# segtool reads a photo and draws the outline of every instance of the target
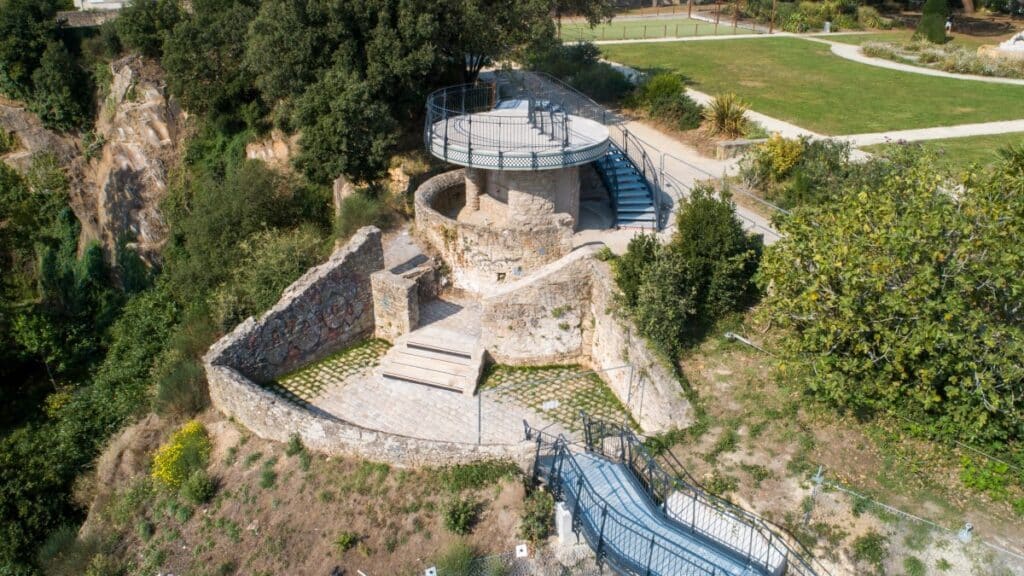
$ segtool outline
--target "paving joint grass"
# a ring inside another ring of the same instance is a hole
[[[307,406],[329,386],[336,385],[365,372],[378,365],[381,359],[391,346],[387,341],[376,339],[368,339],[329,356],[321,361],[305,366],[263,386],[287,399],[300,405]]]

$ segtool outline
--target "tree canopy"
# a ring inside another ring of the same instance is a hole
[[[797,371],[810,389],[840,407],[867,412],[892,410],[933,424],[933,431],[949,438],[973,441],[1005,442],[1024,438],[1021,415],[1024,404],[1024,274],[1024,249],[1019,241],[1024,229],[1024,175],[1009,158],[995,172],[973,175],[961,183],[949,180],[928,156],[913,157],[898,170],[883,170],[879,181],[857,180],[829,205],[799,208],[781,222],[782,239],[766,253],[762,268],[767,297],[764,313],[791,332],[784,348],[786,370]]]

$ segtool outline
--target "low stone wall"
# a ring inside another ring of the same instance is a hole
[[[442,214],[436,207],[450,207],[451,199],[446,197],[447,192],[456,193],[465,183],[465,171],[460,169],[433,177],[418,188],[415,194],[416,227],[418,234],[436,250],[451,269],[451,278],[455,287],[481,293],[490,292],[497,283],[515,280],[567,254],[572,247],[572,232],[569,216],[563,215],[565,223],[553,218],[531,226],[511,228],[478,225],[457,221]]]
[[[675,427],[683,428],[693,422],[692,408],[674,371],[660,359],[637,332],[631,321],[614,316],[616,286],[609,266],[593,257],[599,248],[594,246],[579,249],[522,280],[506,286],[484,299],[482,305],[482,341],[488,352],[497,362],[515,365],[539,365],[551,363],[580,363],[596,371],[631,413],[647,434]]]
[[[358,231],[348,243],[334,252],[327,262],[311,269],[283,292],[280,301],[259,319],[250,317],[212,347],[208,354],[214,363],[230,366],[257,382],[268,381],[308,363],[318,360],[346,347],[371,334],[375,328],[370,275],[384,267],[380,229],[368,226]]]
[[[207,363],[206,369],[212,403],[224,414],[237,420],[261,438],[287,443],[292,434],[298,434],[304,444],[311,449],[331,455],[357,457],[400,466],[443,466],[474,461],[498,458],[511,459],[525,469],[532,463],[533,443],[525,442],[514,445],[482,445],[424,440],[366,429],[343,421],[312,408],[300,407],[257,385],[231,367]]]
[[[419,322],[419,295],[416,281],[393,273],[389,271],[382,270],[371,275],[375,323],[375,336],[391,342],[415,329]]]

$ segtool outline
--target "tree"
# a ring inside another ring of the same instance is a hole
[[[968,176],[963,188],[958,190],[927,156],[898,171],[887,171],[880,184],[851,188],[827,206],[799,209],[782,222],[783,238],[764,256],[762,281],[768,292],[764,314],[789,332],[783,346],[784,365],[806,381],[808,389],[841,408],[866,412],[890,410],[932,424],[932,431],[947,438],[969,441],[1004,442],[1024,438],[1020,415],[1024,404],[1024,312],[1019,305],[1024,291],[1024,250],[1018,240],[1024,229],[1024,175],[1002,165],[995,175]]]
[[[947,0],[927,0],[922,10],[922,17],[918,25],[915,35],[924,38],[933,43],[941,44],[947,41],[945,29],[945,23],[949,14],[949,10]]]
[[[39,66],[40,58],[56,31],[55,17],[58,7],[62,3],[57,0],[0,0],[0,91],[14,98],[24,98],[31,94],[33,72]]]
[[[296,160],[297,164],[311,180],[327,184],[340,174],[345,174],[359,181],[372,182],[386,169],[391,150],[398,140],[396,135],[400,128],[386,103],[367,81],[343,65],[337,65],[326,73],[323,79],[308,90],[297,103],[297,124],[303,127],[300,153]]]
[[[115,23],[118,34],[126,46],[139,52],[143,55],[156,58],[162,56],[164,40],[170,32],[184,17],[178,0],[136,0],[122,8]]]
[[[76,63],[62,43],[58,41],[51,41],[47,45],[40,60],[39,67],[32,73],[33,93],[29,106],[49,128],[65,131],[80,128],[91,123],[91,107],[92,85],[89,75]]]
[[[168,86],[190,112],[230,123],[241,119],[241,110],[258,99],[258,95],[253,86],[253,77],[243,65],[245,50],[245,33],[256,12],[254,7],[244,1],[206,0],[193,2],[193,14],[175,26],[165,42],[162,63],[167,72]]]

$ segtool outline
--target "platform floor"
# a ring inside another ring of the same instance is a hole
[[[670,521],[656,509],[651,501],[625,466],[591,454],[581,453],[575,456],[586,479],[600,496],[619,513],[648,530],[656,532],[664,540],[687,550],[709,565],[708,575],[713,567],[717,575],[747,576],[762,575],[762,571],[736,559],[698,537],[689,534],[679,525]],[[649,543],[630,533],[605,530],[608,551],[633,560],[640,566],[646,566],[650,554],[651,575],[672,576],[706,573],[695,568],[688,572],[681,568],[677,555],[662,547],[650,548]],[[568,466],[562,466],[563,477],[570,482],[576,482],[574,471]],[[599,526],[600,517],[586,519]]]

